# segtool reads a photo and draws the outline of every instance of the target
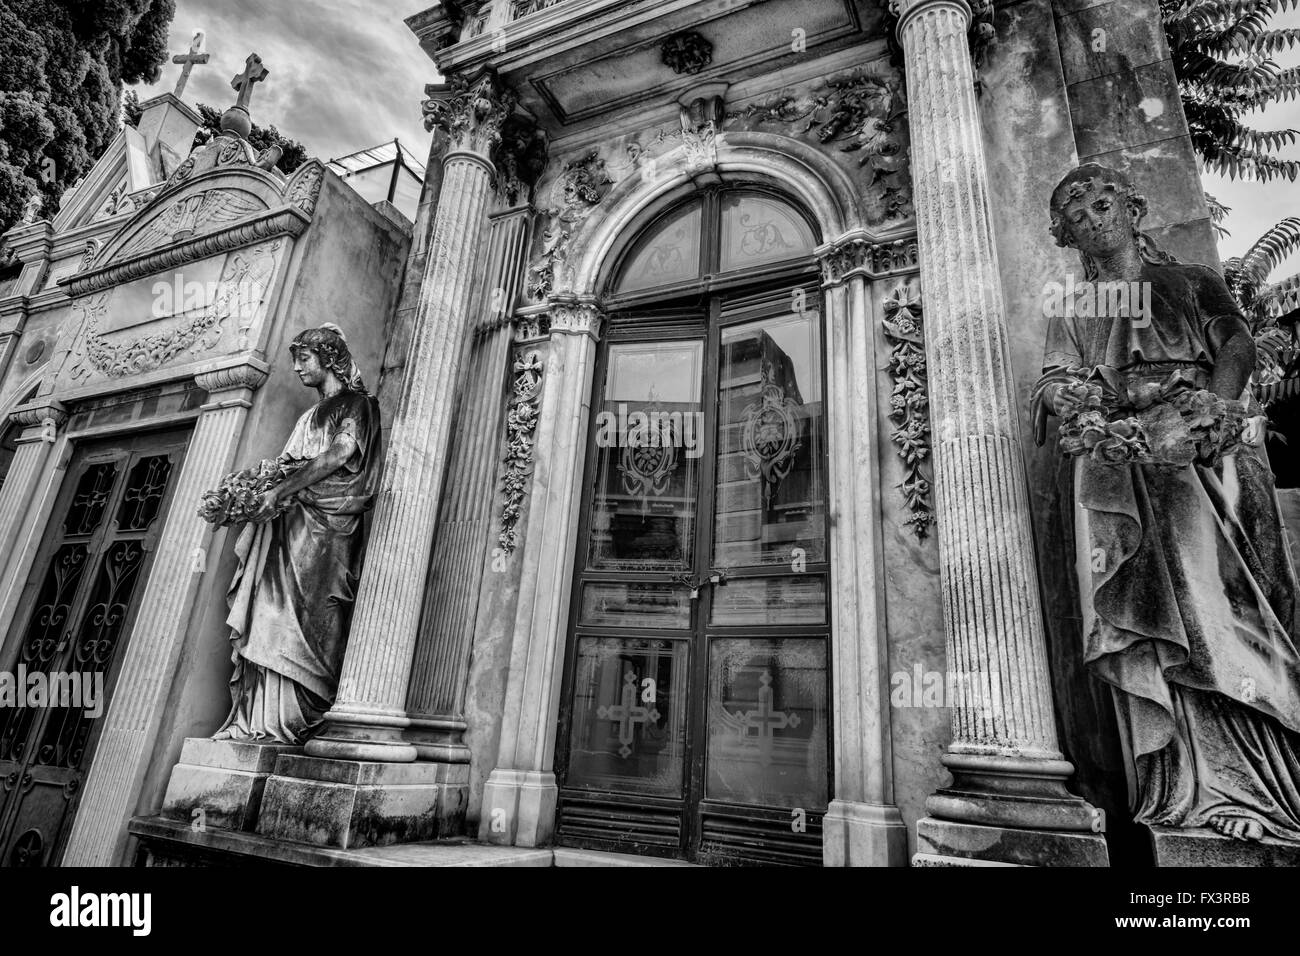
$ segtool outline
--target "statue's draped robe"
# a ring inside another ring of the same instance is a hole
[[[1260,450],[1244,448],[1215,467],[1105,464],[1079,457],[1075,464],[1075,564],[1081,596],[1085,660],[1091,672],[1111,685],[1133,772],[1135,819],[1151,825],[1199,827],[1218,815],[1254,818],[1270,836],[1300,841],[1300,661],[1295,619],[1296,577],[1286,550],[1270,469]],[[1215,357],[1208,327],[1218,316],[1240,314],[1222,278],[1207,266],[1148,263],[1141,280],[1152,284],[1152,323],[1147,329],[1127,318],[1052,318],[1041,379],[1034,400],[1043,401],[1046,388],[1067,378],[1066,368],[1104,365],[1122,370],[1129,381],[1162,382],[1180,368],[1202,388],[1208,387]]]
[[[364,513],[371,505],[381,463],[379,454],[380,428],[378,404],[372,396],[345,392],[322,400],[299,419],[281,455],[282,460],[301,461],[319,457],[341,433],[353,436],[357,450],[338,470],[298,493],[286,511],[267,522],[245,525],[235,547],[239,564],[228,594],[230,612],[227,619],[233,644],[232,711],[216,736],[300,743],[317,728],[335,695],[362,558]]]

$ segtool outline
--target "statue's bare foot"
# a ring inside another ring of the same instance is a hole
[[[1219,814],[1211,817],[1208,825],[1225,836],[1235,839],[1246,841],[1260,841],[1264,835],[1262,824],[1252,818],[1232,815]]]

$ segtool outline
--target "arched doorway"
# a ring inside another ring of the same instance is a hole
[[[557,746],[558,843],[712,861],[821,863],[820,822],[832,790],[830,760],[827,480],[823,336],[814,226],[803,211],[767,187],[728,185],[696,192],[651,220],[619,255],[602,296],[609,319],[596,370]]]

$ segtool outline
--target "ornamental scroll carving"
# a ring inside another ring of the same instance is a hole
[[[604,160],[594,151],[565,163],[550,192],[550,206],[544,210],[546,217],[541,233],[542,252],[528,271],[528,293],[535,301],[544,300],[556,290],[557,282],[569,280],[565,272],[570,241],[573,231],[603,199],[612,183]]]
[[[224,270],[214,298],[201,312],[182,324],[166,331],[119,341],[110,341],[100,329],[107,310],[107,292],[84,298],[74,302],[74,314],[80,312],[84,329],[80,343],[74,349],[74,361],[68,377],[75,383],[88,378],[96,371],[114,378],[149,372],[166,365],[184,351],[196,354],[213,349],[219,342],[224,331],[223,323],[232,318],[238,319],[240,338],[246,338],[274,269],[276,254],[284,241],[277,240],[233,254]]]
[[[471,150],[487,156],[500,142],[502,127],[517,102],[516,94],[504,86],[493,73],[487,72],[471,82],[463,75],[452,75],[446,88],[431,84],[424,89],[428,98],[422,104],[424,125],[427,132],[439,127],[446,135],[451,150]]]
[[[883,330],[892,347],[888,366],[895,385],[891,393],[889,417],[894,426],[891,437],[905,466],[905,477],[898,487],[902,488],[905,505],[910,515],[903,524],[911,527],[919,540],[924,540],[934,520],[932,501],[932,485],[927,469],[931,448],[927,374],[919,281],[914,277],[900,282],[884,302]]]
[[[507,412],[505,470],[502,485],[504,497],[498,541],[506,554],[512,553],[517,545],[517,523],[533,465],[534,436],[538,420],[538,408],[543,379],[543,363],[539,351],[520,352],[513,366],[514,377],[511,401]]]
[[[758,124],[784,124],[792,127],[792,135],[812,136],[816,141],[844,152],[856,154],[868,223],[874,225],[904,221],[913,217],[905,89],[900,72],[883,67],[878,69],[859,69],[830,76],[806,92],[781,91],[763,101],[726,114],[728,119],[748,120]]]

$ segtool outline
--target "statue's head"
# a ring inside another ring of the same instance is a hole
[[[1055,188],[1050,199],[1051,231],[1058,245],[1078,249],[1089,277],[1096,272],[1096,260],[1115,255],[1129,246],[1136,247],[1144,261],[1151,263],[1166,263],[1176,261],[1157,247],[1154,241],[1141,230],[1141,223],[1148,209],[1147,201],[1124,172],[1095,163],[1086,163],[1067,174]]]
[[[366,388],[340,328],[332,323],[324,323],[320,327],[305,330],[297,335],[290,344],[289,349],[295,363],[295,370],[305,385],[319,388],[326,382],[329,375],[335,376],[344,390],[366,394]]]
[[[1050,203],[1052,233],[1058,245],[1072,247],[1087,255],[1096,257],[1112,255],[1122,250],[1124,246],[1137,244],[1140,233],[1140,223],[1147,210],[1147,203],[1124,173],[1098,164],[1090,163],[1082,165],[1065,176],[1053,192]]]

